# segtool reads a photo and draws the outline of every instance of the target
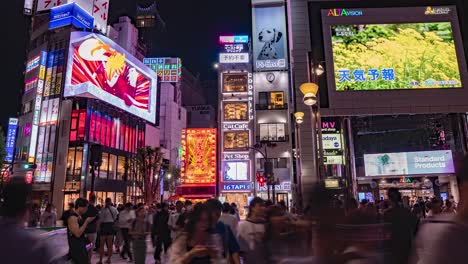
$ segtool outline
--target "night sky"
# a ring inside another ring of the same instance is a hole
[[[174,56],[182,58],[183,64],[194,74],[200,73],[201,79],[206,80],[215,79],[216,75],[212,68],[213,63],[217,61],[217,37],[221,34],[250,34],[251,26],[250,0],[204,0],[200,1],[180,0],[161,0],[157,2],[160,15],[165,23],[165,29],[156,34],[158,38],[154,40],[155,54],[148,54],[152,56]],[[6,7],[3,7],[6,12],[8,24],[13,26],[5,26],[9,42],[2,41],[3,59],[6,63],[1,68],[6,68],[6,72],[2,72],[2,94],[0,98],[0,125],[5,127],[9,117],[16,116],[19,108],[20,92],[23,85],[23,76],[29,21],[22,13],[24,0],[15,0],[13,1],[5,1]],[[117,21],[118,16],[125,15],[133,17],[135,13],[136,0],[110,0],[110,23]]]

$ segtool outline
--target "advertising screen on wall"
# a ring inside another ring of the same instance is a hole
[[[249,179],[249,161],[224,161],[223,164],[223,181],[248,181]]]
[[[224,132],[223,137],[224,149],[225,151],[234,150],[248,150],[249,145],[250,147],[249,140],[249,131],[230,131],[228,132]]]
[[[222,76],[223,84],[223,89],[222,91],[226,93],[241,92],[247,92],[248,84],[249,82],[248,77],[248,73],[246,72],[242,72],[240,73],[223,73],[223,78]]]
[[[457,15],[455,7],[416,7],[412,8],[341,9],[332,9],[322,10],[322,16],[329,84],[337,91],[349,91],[421,89],[462,88],[462,78],[460,73],[465,66]]]
[[[258,6],[253,8],[253,32],[252,36],[253,46],[253,53],[254,69],[257,71],[283,70],[288,68],[287,39],[286,18],[284,5],[280,4],[280,5],[277,4],[272,6]]]
[[[225,102],[223,108],[224,117],[224,121],[247,121],[249,120],[248,113],[248,102]]]
[[[399,176],[410,175],[433,174],[449,174],[455,172],[452,154],[451,150],[441,150],[437,151],[406,152],[394,153],[366,154],[364,156],[365,170],[365,176]]]
[[[199,129],[184,129],[182,135],[182,156],[181,179],[182,184],[216,184],[216,144],[216,129],[201,128]]]
[[[64,95],[66,97],[86,97],[99,99],[130,113],[153,123],[156,121],[156,101],[157,75],[141,62],[111,40],[101,35],[84,32],[72,32],[71,36],[68,61]]]

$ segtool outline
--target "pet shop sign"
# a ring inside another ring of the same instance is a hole
[[[157,74],[122,48],[106,37],[97,34],[85,32],[72,32],[71,36],[64,94],[65,97],[85,97],[99,99],[143,119],[154,123],[156,118],[156,100]]]

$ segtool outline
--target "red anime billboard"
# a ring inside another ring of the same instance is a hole
[[[157,75],[141,62],[111,40],[101,35],[84,32],[72,32],[71,35],[66,81],[65,96],[89,97],[99,99],[146,120],[154,123],[156,116],[156,97]]]

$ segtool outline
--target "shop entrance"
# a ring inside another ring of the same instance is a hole
[[[234,203],[236,204],[239,211],[240,217],[241,219],[245,219],[247,215],[248,209],[248,193],[225,193],[222,195],[225,199],[225,202],[230,203]]]
[[[287,193],[277,193],[276,196],[276,200],[277,202],[284,201],[286,205],[286,206],[289,210],[289,194]]]

